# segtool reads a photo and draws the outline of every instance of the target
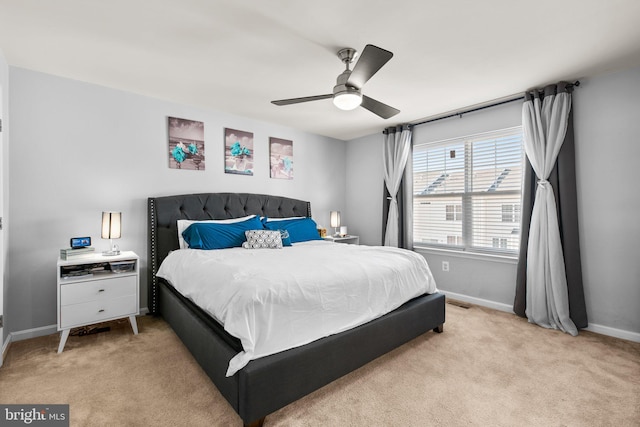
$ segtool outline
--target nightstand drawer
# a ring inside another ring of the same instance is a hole
[[[64,306],[60,308],[60,329],[100,322],[107,319],[123,317],[136,314],[138,311],[136,299],[128,295],[122,297],[88,302],[84,303]]]
[[[82,283],[62,284],[60,291],[60,304],[63,306],[93,301],[99,301],[134,295],[136,294],[137,276],[132,275],[121,277],[111,277],[100,280],[87,281]]]

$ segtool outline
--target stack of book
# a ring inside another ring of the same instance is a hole
[[[71,269],[67,270],[63,268],[62,267],[61,273],[61,277],[62,279],[85,278],[92,277],[93,273],[86,269]]]
[[[84,247],[75,249],[69,248],[60,249],[60,258],[63,260],[70,260],[83,258],[92,256],[96,253],[93,247]]]

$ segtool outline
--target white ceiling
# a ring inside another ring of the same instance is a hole
[[[0,0],[0,47],[10,65],[35,70],[185,104],[201,106],[345,140],[375,133],[387,127],[518,94],[529,88],[564,80],[572,81],[640,64],[640,0],[326,0],[316,1],[292,0]],[[398,115],[386,121],[361,108],[347,112],[336,109],[330,100],[280,107],[270,104],[271,100],[331,93],[336,77],[345,69],[335,54],[342,47],[352,47],[361,51],[369,43],[394,52],[394,57],[364,87],[364,94],[401,110]]]

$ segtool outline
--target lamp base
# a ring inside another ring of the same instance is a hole
[[[113,241],[111,245],[111,250],[102,252],[102,255],[105,256],[113,256],[120,255],[121,253],[117,244],[113,244]]]

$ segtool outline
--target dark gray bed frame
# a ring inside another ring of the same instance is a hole
[[[417,297],[387,315],[350,330],[318,340],[306,345],[254,360],[230,378],[225,376],[229,361],[242,349],[239,340],[227,334],[217,322],[190,301],[183,297],[170,285],[156,276],[157,269],[169,252],[178,248],[176,220],[181,219],[201,220],[234,218],[252,214],[272,217],[311,216],[310,202],[276,196],[242,193],[208,193],[148,198],[149,257],[148,261],[149,295],[148,305],[151,313],[161,315],[170,325],[242,420],[245,426],[261,426],[266,416],[430,330],[442,332],[445,319],[444,295],[439,293]]]

